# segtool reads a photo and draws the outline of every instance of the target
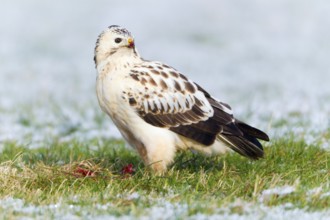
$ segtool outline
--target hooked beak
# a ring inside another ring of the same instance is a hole
[[[128,47],[130,48],[134,48],[135,47],[133,38],[128,38]]]

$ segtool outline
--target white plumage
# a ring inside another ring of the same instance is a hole
[[[175,69],[160,62],[148,61],[141,58],[135,47],[133,38],[129,31],[121,27],[114,25],[102,32],[97,41],[94,58],[98,74],[96,90],[100,106],[111,118],[130,145],[137,150],[146,165],[159,172],[163,172],[173,160],[176,150],[193,148],[208,155],[224,153],[230,148],[245,156],[256,159],[263,155],[262,147],[256,138],[268,140],[268,135],[234,118],[230,107],[213,98],[202,88]]]

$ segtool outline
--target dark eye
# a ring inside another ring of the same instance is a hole
[[[122,40],[122,38],[116,38],[115,41],[115,43],[120,43]]]

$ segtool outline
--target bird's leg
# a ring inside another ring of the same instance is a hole
[[[137,150],[145,165],[146,166],[151,168],[155,173],[160,174],[164,173],[167,169],[167,167],[166,163],[162,160],[161,159],[157,161],[157,159],[152,155],[148,154],[146,147],[140,142],[141,143],[139,143],[135,145]]]
[[[146,146],[147,152],[148,164],[145,165],[149,166],[155,173],[161,174],[167,171],[167,167],[173,162],[176,150],[173,144],[165,143],[167,142],[161,143],[158,142],[157,144],[153,143],[152,147],[148,146]]]
[[[167,170],[167,166],[165,162],[163,161],[156,161],[149,163],[148,167],[149,166],[152,170],[153,171],[157,174],[161,174],[160,175],[166,172]]]
[[[147,151],[146,148],[142,142],[137,142],[137,144],[135,144],[136,149],[138,153],[142,159],[145,165],[149,165],[148,164],[149,159],[148,161]]]

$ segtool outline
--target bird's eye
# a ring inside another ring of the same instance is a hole
[[[115,43],[120,43],[122,40],[122,38],[116,38],[115,41]]]

